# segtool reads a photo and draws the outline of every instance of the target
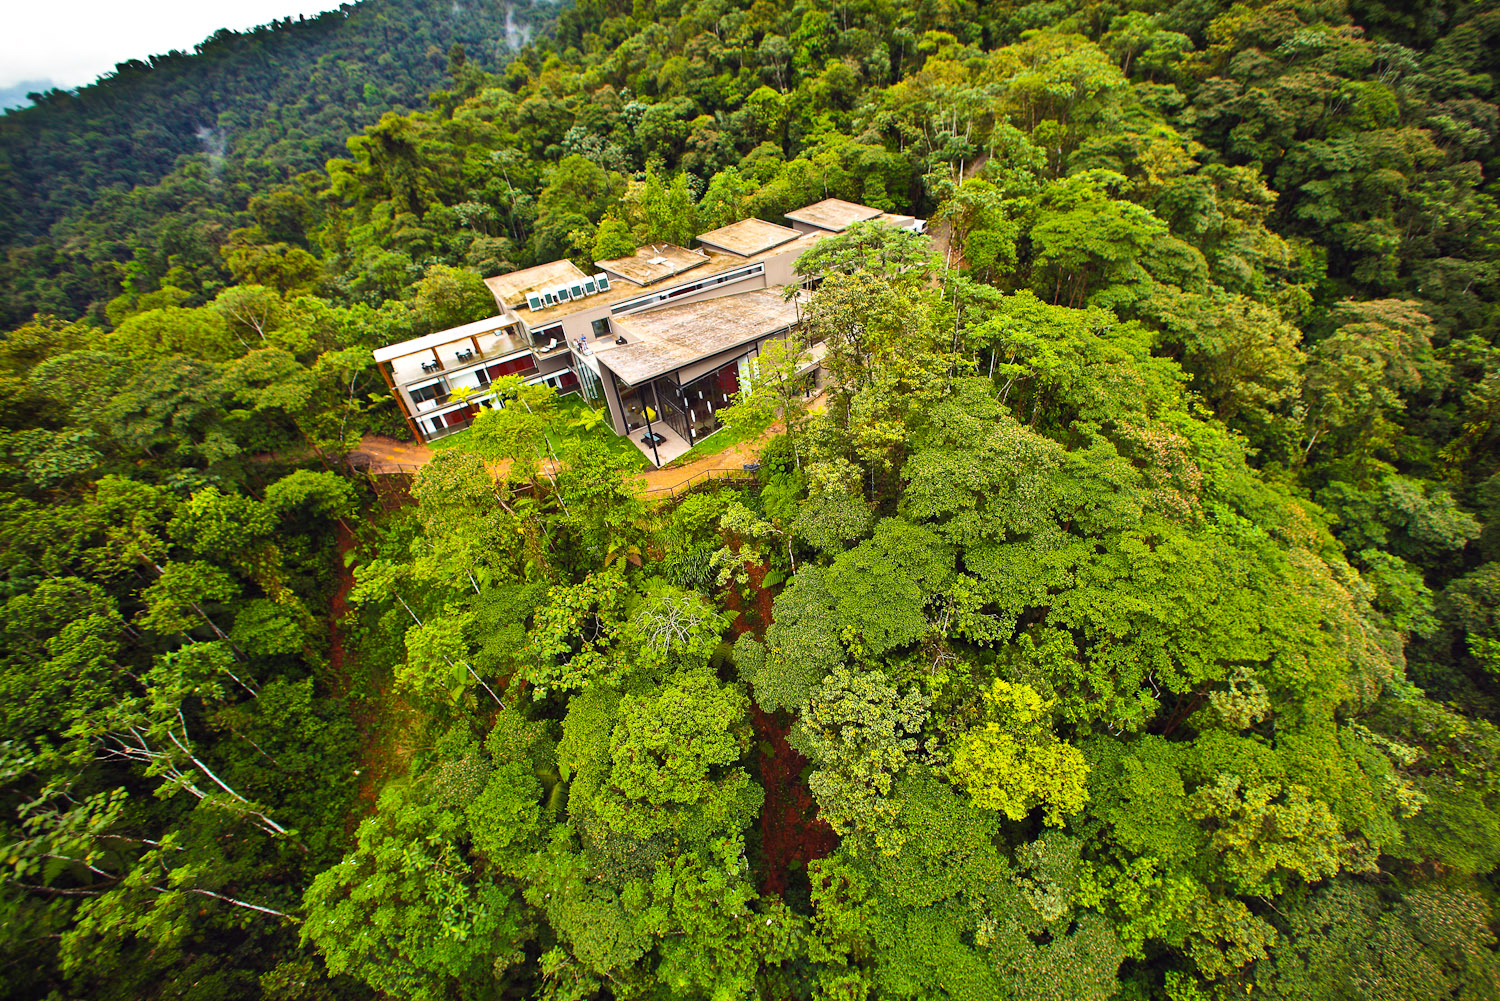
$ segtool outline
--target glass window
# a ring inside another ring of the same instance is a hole
[[[591,404],[598,405],[605,401],[603,384],[598,375],[587,365],[579,364],[577,370],[583,394]]]
[[[609,317],[593,320],[591,325],[593,337],[597,339],[608,338],[611,332]]]

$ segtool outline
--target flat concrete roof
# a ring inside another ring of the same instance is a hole
[[[797,239],[800,234],[795,230],[752,217],[735,222],[698,236],[698,241],[714,248],[747,257]]]
[[[673,305],[614,319],[613,324],[628,340],[623,346],[609,341],[591,345],[599,359],[629,385],[636,385],[797,324],[800,313],[798,300],[786,301],[782,285],[702,301]]]
[[[611,274],[617,275],[642,287],[657,283],[707,263],[707,255],[670,244],[658,243],[639,247],[634,254],[625,257],[595,262],[598,267]]]
[[[457,341],[503,329],[515,321],[496,316],[457,327],[436,332],[395,344],[375,349],[372,354],[377,362],[385,362]]]
[[[543,289],[552,289],[588,277],[569,260],[559,260],[487,279],[485,283],[499,303],[512,306],[525,305],[527,293]]]
[[[834,198],[829,198],[811,205],[784,213],[786,218],[833,232],[839,232],[856,222],[877,218],[884,214],[882,210]]]
[[[708,249],[706,263],[685,276],[683,283],[692,282],[784,254],[792,254],[794,259],[829,234],[822,232],[799,235],[797,240],[771,248],[748,258]],[[573,314],[601,306],[607,306],[641,296],[643,290],[634,283],[614,282],[609,291],[537,310],[522,309],[520,314],[532,330],[555,322]],[[667,288],[680,283],[668,283]]]

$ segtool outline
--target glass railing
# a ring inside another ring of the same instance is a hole
[[[447,378],[458,375],[484,364],[512,356],[520,352],[532,350],[531,346],[525,338],[518,335],[505,335],[496,338],[488,350],[476,349],[472,345],[461,350],[455,346],[464,342],[455,342],[437,349],[441,367],[435,361],[422,364],[421,371],[414,374],[409,370],[400,373],[397,382],[403,388],[438,378]]]

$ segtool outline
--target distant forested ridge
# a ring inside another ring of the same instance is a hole
[[[288,18],[242,32],[222,29],[193,49],[119,63],[114,72],[75,91],[51,90],[30,106],[0,116],[0,247],[43,270],[73,266],[75,281],[91,288],[94,271],[104,283],[130,281],[128,254],[136,240],[148,240],[189,268],[202,268],[196,244],[210,237],[194,229],[226,223],[255,194],[316,167],[343,150],[343,140],[390,111],[419,107],[446,77],[454,44],[475,68],[498,71],[556,13],[553,4],[502,0],[456,3],[427,0],[374,0],[294,21]],[[23,299],[18,308],[71,313],[88,304],[75,285]],[[187,215],[173,231],[152,230],[153,217],[166,213]],[[179,174],[148,200],[130,197],[133,188],[150,188],[175,171]]]
[[[160,177],[77,204],[5,251],[0,374],[0,984],[15,997],[649,1001],[1371,1001],[1500,998],[1500,68],[1496,2],[858,2],[583,0],[503,58],[494,43],[401,48],[399,74],[436,74],[430,94],[366,120],[349,135],[264,133],[220,164],[192,147]],[[508,375],[490,385],[510,400],[444,441],[418,475],[363,476],[349,462],[372,434],[406,434],[371,349],[493,315],[483,277],[565,257],[582,265],[754,216],[769,220],[828,196],[927,218],[933,239],[871,220],[819,241],[798,263],[814,282],[789,351],[766,352],[722,418],[760,466],[664,502],[643,497],[631,454],[584,402]],[[822,344],[823,398],[806,399],[802,349]]]

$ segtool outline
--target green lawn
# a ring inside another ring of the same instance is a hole
[[[560,452],[563,438],[584,435],[594,436],[618,456],[621,462],[628,467],[644,470],[652,467],[644,454],[632,444],[628,438],[616,435],[606,422],[587,430],[568,426],[571,421],[592,408],[578,394],[570,394],[559,399],[556,419],[547,433],[548,441]]]
[[[547,440],[560,455],[567,440],[581,436],[593,436],[618,456],[621,462],[629,468],[645,470],[651,468],[649,461],[629,440],[615,434],[606,423],[590,429],[569,426],[580,414],[591,409],[583,399],[575,393],[560,397],[553,422],[547,431]],[[466,446],[470,436],[468,428],[430,443],[429,447],[435,451],[457,448],[467,451],[476,451]]]
[[[742,426],[738,428],[722,428],[700,441],[678,458],[666,464],[665,468],[676,468],[709,456],[719,454],[744,442],[757,438],[765,432],[765,427],[750,427]]]
[[[440,451],[462,445],[468,437],[469,429],[465,429],[427,443],[429,448],[434,451]]]

